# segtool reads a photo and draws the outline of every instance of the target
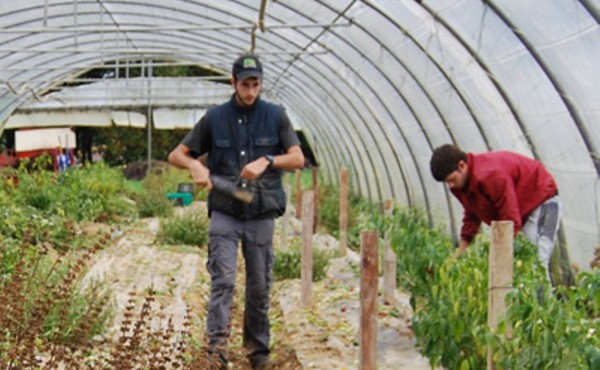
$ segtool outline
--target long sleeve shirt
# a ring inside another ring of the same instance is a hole
[[[468,172],[466,185],[464,189],[453,189],[452,193],[464,207],[464,213],[461,231],[461,238],[470,242],[478,232],[482,221],[489,225],[493,221],[501,221],[508,220],[513,221],[515,234],[519,231],[529,215],[533,210],[550,198],[557,194],[557,186],[552,176],[539,161],[509,151],[494,151],[480,154],[467,153]]]

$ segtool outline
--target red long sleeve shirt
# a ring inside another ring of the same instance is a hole
[[[509,220],[514,222],[515,234],[519,231],[530,213],[545,201],[557,194],[557,186],[551,175],[539,161],[509,151],[495,151],[479,154],[467,153],[468,172],[466,188],[459,190],[453,189],[452,192],[464,207],[464,214],[461,232],[461,238],[470,242],[478,232],[482,221],[489,225],[493,221],[500,221]]]

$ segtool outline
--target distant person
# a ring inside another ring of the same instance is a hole
[[[98,147],[94,146],[93,148],[92,146],[92,158],[91,156],[92,163],[95,163],[103,159],[102,153]]]
[[[537,246],[539,259],[546,270],[548,280],[552,283],[549,263],[553,250],[562,212],[557,186],[552,176],[539,161],[508,151],[494,151],[480,154],[466,153],[454,145],[446,144],[434,149],[430,162],[431,173],[436,180],[446,182],[450,190],[463,206],[464,210],[458,253],[463,253],[479,230],[482,221],[489,225],[493,221],[513,221],[515,235],[521,230],[532,243]]]
[[[227,369],[227,355],[226,348],[231,326],[231,309],[235,285],[238,241],[240,241],[246,269],[246,292],[243,331],[243,342],[253,369],[264,369],[270,353],[270,324],[268,314],[274,256],[273,249],[274,219],[285,213],[286,197],[281,184],[281,171],[301,169],[305,163],[299,140],[284,109],[280,106],[265,101],[260,98],[263,73],[262,65],[257,55],[245,54],[234,61],[232,72],[232,85],[235,91],[230,100],[208,111],[175,149],[169,155],[169,162],[178,167],[188,169],[194,182],[202,187],[212,188],[210,175],[219,175],[253,191],[255,195],[252,202],[248,204],[215,191],[209,192],[208,205],[210,218],[208,270],[211,276],[211,292],[207,320],[207,332],[210,358],[217,361],[218,368]],[[206,165],[196,158],[209,153]]]
[[[68,148],[64,150],[62,149],[64,148],[59,148],[58,153],[56,156],[58,171],[61,172],[65,171],[72,163],[71,157],[68,153]]]

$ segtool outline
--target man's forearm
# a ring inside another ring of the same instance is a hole
[[[168,162],[173,165],[179,168],[184,169],[189,169],[195,164],[193,164],[196,160],[191,157],[184,149],[180,144],[169,154],[168,158]]]
[[[304,164],[304,156],[300,147],[298,146],[294,146],[289,148],[287,153],[278,155],[274,157],[273,167],[277,169],[291,171],[303,168]]]

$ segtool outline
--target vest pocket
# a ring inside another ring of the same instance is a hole
[[[255,154],[256,158],[262,157],[267,154],[277,154],[277,147],[279,143],[279,138],[275,136],[269,136],[267,137],[259,137],[254,139]]]
[[[235,158],[235,154],[232,150],[232,141],[227,139],[216,139],[214,147],[214,153],[209,154],[209,157],[214,156],[213,162],[216,167],[220,169],[220,174],[227,175],[234,176],[238,173],[234,173],[237,169],[237,162]]]

